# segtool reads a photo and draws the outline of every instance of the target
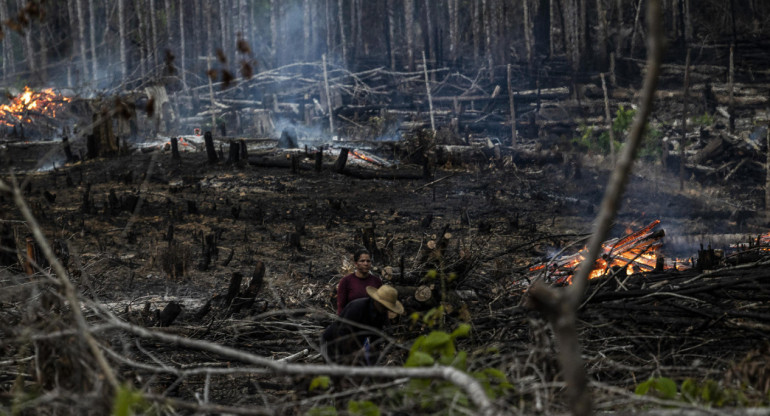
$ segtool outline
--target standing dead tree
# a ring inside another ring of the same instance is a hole
[[[588,256],[581,264],[572,285],[566,291],[558,292],[539,282],[530,289],[531,299],[535,307],[543,313],[551,323],[561,351],[559,357],[561,368],[568,386],[570,407],[574,415],[588,415],[592,413],[592,404],[576,326],[576,313],[584,294],[589,274],[593,268],[594,263],[601,251],[601,245],[609,233],[623,195],[637,150],[642,142],[645,125],[652,108],[652,102],[657,85],[663,53],[663,43],[661,9],[660,0],[650,0],[648,4],[647,13],[649,28],[647,70],[642,90],[640,108],[631,127],[628,142],[624,147],[606,190],[588,247]]]

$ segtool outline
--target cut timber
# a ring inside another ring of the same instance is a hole
[[[704,162],[716,159],[720,159],[724,151],[726,143],[721,137],[716,137],[710,141],[707,145],[698,152],[693,159],[694,164],[701,164]]]

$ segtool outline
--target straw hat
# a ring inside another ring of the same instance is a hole
[[[392,286],[384,285],[377,289],[371,286],[367,286],[366,290],[369,296],[384,306],[391,311],[397,314],[403,314],[404,308],[402,304],[398,300],[398,291]]]

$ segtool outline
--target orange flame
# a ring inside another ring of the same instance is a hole
[[[661,239],[664,235],[663,231],[652,231],[661,221],[656,220],[648,225],[636,231],[629,231],[627,235],[621,238],[605,241],[602,245],[602,253],[596,261],[589,275],[589,279],[597,278],[609,273],[613,267],[625,268],[627,274],[649,272],[655,270],[662,245]],[[548,265],[549,274],[554,277],[558,283],[571,283],[573,275],[582,261],[586,258],[588,248],[584,248],[573,255],[559,258]],[[544,270],[546,265],[541,264],[530,268],[531,272]],[[677,266],[670,266],[664,265],[664,269],[670,269]]]
[[[350,151],[349,150],[349,155],[351,155],[359,159],[367,161],[373,163],[377,165],[381,165],[382,164],[378,161],[370,157],[365,154],[354,149]]]
[[[50,88],[38,92],[32,91],[29,87],[25,87],[23,92],[17,96],[12,98],[10,103],[0,105],[0,124],[12,126],[21,122],[26,123],[32,123],[31,116],[40,115],[52,118],[56,117],[56,111],[60,109],[64,103],[70,101],[70,99],[62,96]]]

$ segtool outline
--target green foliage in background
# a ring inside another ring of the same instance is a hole
[[[419,336],[412,345],[404,367],[429,367],[435,365],[450,366],[464,372],[468,372],[468,352],[457,349],[455,340],[470,336],[471,327],[467,324],[462,324],[450,333],[439,330],[433,330],[429,334]],[[418,400],[420,408],[436,410],[445,402],[446,398],[451,397],[457,405],[469,406],[469,401],[463,392],[456,386],[449,382],[445,381],[426,379],[411,379],[407,395]],[[513,385],[508,380],[502,371],[492,368],[485,368],[471,373],[482,385],[488,397],[494,399],[513,389]],[[424,316],[433,316],[442,313],[436,308],[427,312]]]
[[[115,393],[111,416],[130,416],[136,414],[144,414],[149,407],[141,392],[128,385],[120,386]]]
[[[767,404],[770,397],[765,397],[764,401],[758,403],[750,401],[741,389],[726,387],[715,381],[709,379],[702,382],[698,382],[690,378],[683,380],[679,387],[672,379],[665,377],[656,377],[636,385],[635,394],[652,396],[668,400],[674,400],[713,407],[759,405]]]
[[[699,127],[706,127],[710,126],[714,124],[714,117],[706,112],[703,113],[703,114],[699,116],[693,117],[692,122],[694,126]]]
[[[579,128],[580,135],[571,139],[571,144],[575,147],[583,151],[593,152],[604,155],[608,155],[611,149],[609,131],[603,131],[596,137],[596,126],[581,125]],[[621,105],[617,110],[613,120],[612,129],[615,138],[614,143],[614,148],[617,153],[622,147],[624,143],[620,140],[627,135],[627,131],[633,122],[635,111],[632,107],[627,109]],[[658,157],[662,152],[661,143],[662,133],[658,130],[648,124],[639,153],[639,157]]]

